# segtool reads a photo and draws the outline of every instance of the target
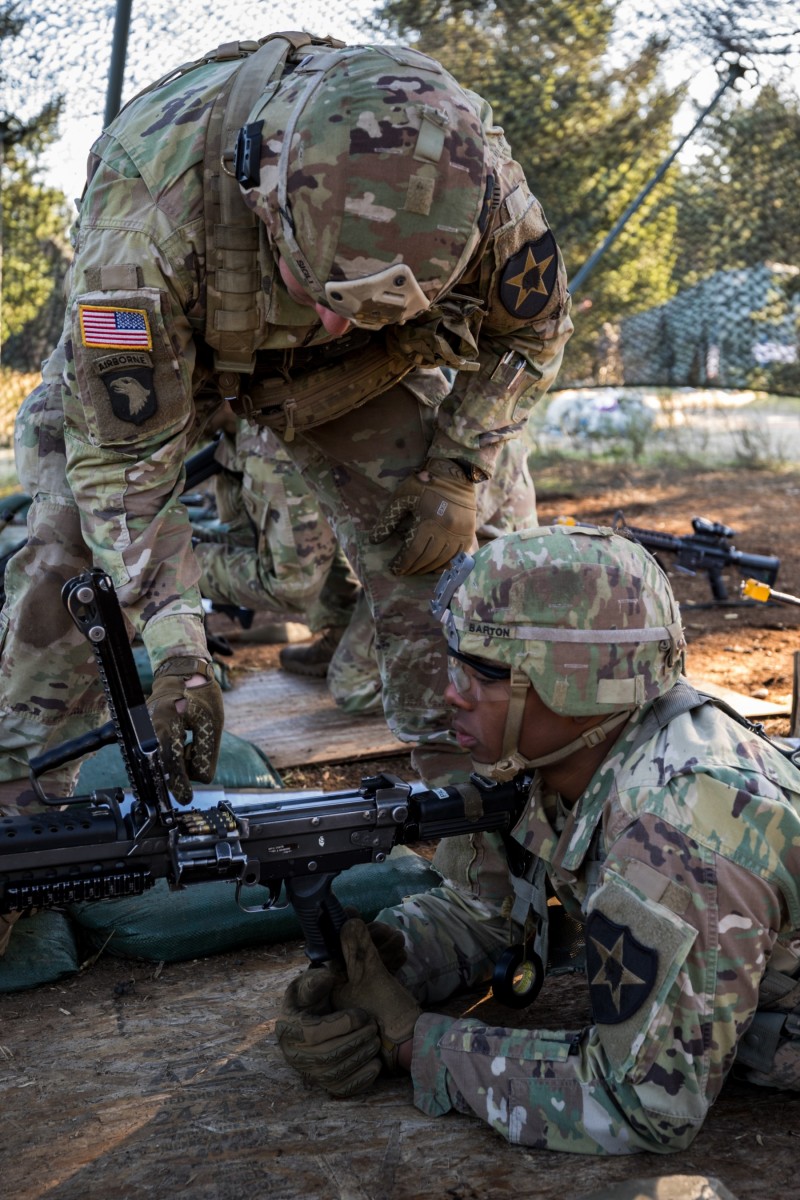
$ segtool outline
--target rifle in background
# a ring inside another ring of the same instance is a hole
[[[697,516],[692,519],[693,534],[684,536],[677,536],[658,531],[630,525],[625,522],[623,511],[619,510],[614,517],[613,528],[637,541],[657,557],[664,552],[673,555],[677,570],[693,575],[703,571],[707,574],[714,602],[720,604],[730,601],[722,575],[722,571],[733,566],[742,576],[755,579],[771,587],[775,583],[780,565],[778,557],[750,554],[737,550],[732,543],[737,534],[728,525]]]

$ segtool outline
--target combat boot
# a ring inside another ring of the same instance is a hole
[[[346,626],[327,628],[314,640],[307,644],[293,645],[282,648],[279,653],[280,666],[289,673],[306,676],[322,678],[326,676],[333,655],[345,631]]]

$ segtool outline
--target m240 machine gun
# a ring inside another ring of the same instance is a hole
[[[111,578],[96,568],[71,579],[62,590],[65,607],[93,646],[112,718],[99,729],[46,752],[31,762],[31,777],[46,812],[7,817],[0,824],[0,912],[141,894],[163,877],[174,890],[209,880],[232,881],[240,907],[255,912],[278,903],[283,888],[300,921],[310,962],[318,964],[339,956],[339,930],[347,918],[331,887],[337,875],[355,864],[384,861],[394,846],[485,830],[507,833],[516,825],[527,800],[528,784],[524,777],[500,786],[477,776],[468,785],[431,789],[386,774],[364,779],[360,788],[343,792],[203,791],[205,804],[182,809],[173,801]],[[115,740],[120,745],[131,789],[108,789],[69,798],[47,796],[40,779],[49,770]],[[260,884],[268,889],[269,903],[247,906],[247,888]]]

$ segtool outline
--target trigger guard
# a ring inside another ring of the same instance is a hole
[[[253,905],[242,904],[241,898],[242,888],[253,886],[259,881],[250,883],[237,878],[235,888],[235,901],[241,910],[248,913],[258,913],[272,909],[281,910],[289,907],[288,897],[281,905],[277,903],[283,886],[280,880],[266,880],[263,885],[268,890],[268,899],[261,904]]]

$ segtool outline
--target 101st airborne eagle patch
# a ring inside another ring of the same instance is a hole
[[[540,238],[524,245],[508,260],[501,275],[499,291],[501,301],[508,312],[516,318],[530,320],[542,310],[552,295],[558,275],[558,255],[556,241],[551,231],[547,230]]]
[[[657,949],[644,946],[634,935],[629,927],[617,924],[598,910],[590,914],[586,927],[586,964],[593,1017],[596,1023],[609,1025],[620,1024],[636,1013],[649,997],[657,977],[659,957]]]

